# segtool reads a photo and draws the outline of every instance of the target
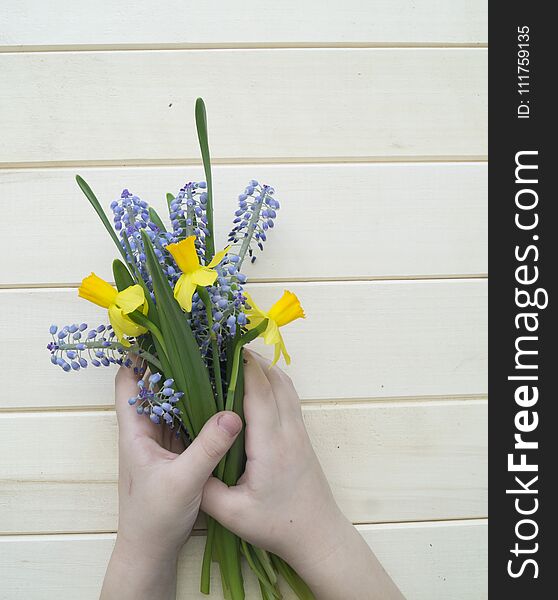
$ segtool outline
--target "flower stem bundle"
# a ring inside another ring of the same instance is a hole
[[[187,442],[197,436],[208,419],[221,410],[235,411],[243,419],[243,347],[258,337],[274,347],[274,364],[282,357],[290,362],[280,328],[305,315],[298,298],[289,290],[267,311],[260,309],[244,289],[247,279],[241,270],[245,262],[254,262],[274,224],[280,206],[271,187],[252,180],[240,196],[227,246],[216,252],[213,219],[213,189],[204,100],[198,99],[195,108],[196,122],[206,181],[186,183],[177,194],[167,194],[168,226],[153,208],[126,189],[112,205],[112,224],[91,188],[80,176],[75,177],[79,186],[95,210],[115,244],[120,255],[112,264],[115,287],[93,273],[83,279],[78,292],[80,296],[107,311],[108,323],[89,329],[86,323],[50,327],[51,341],[48,346],[53,364],[68,372],[115,364],[135,369],[139,377],[137,394],[128,401],[140,418],[149,418],[154,424],[170,428]],[[244,585],[241,564],[245,560],[257,579],[263,600],[280,598],[279,577],[283,578],[301,599],[313,598],[307,586],[283,560],[239,538],[208,516],[206,546],[202,562],[201,591],[209,595],[212,563],[218,562],[225,599],[236,600],[244,599]],[[244,438],[242,433],[214,472],[228,486],[237,484],[245,465]]]

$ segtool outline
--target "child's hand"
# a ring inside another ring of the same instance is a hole
[[[237,486],[229,487],[215,478],[210,478],[204,489],[202,509],[245,540],[279,555],[295,568],[319,599],[377,599],[387,600],[403,598],[362,538],[338,508],[311,444],[303,422],[299,398],[289,377],[256,353],[245,351],[245,406],[247,467]]]
[[[299,398],[289,377],[277,367],[270,367],[270,363],[254,352],[245,351],[245,386],[244,407],[246,422],[246,444],[247,462],[245,471],[237,486],[230,488],[215,478],[209,480],[204,491],[202,509],[249,542],[269,550],[289,561],[296,561],[308,538],[316,535],[319,528],[346,522],[335,502],[326,479],[312,447],[303,422]]]
[[[178,552],[189,536],[197,516],[202,496],[203,487],[212,472],[231,446],[241,429],[243,423],[235,413],[220,412],[207,422],[200,434],[187,449],[167,426],[154,424],[147,417],[140,417],[128,403],[128,399],[137,394],[137,379],[132,370],[121,367],[116,377],[116,407],[119,430],[119,520],[117,540],[103,588],[102,599],[148,598],[153,599],[173,597],[176,578],[176,563]],[[127,579],[125,585],[120,577]]]

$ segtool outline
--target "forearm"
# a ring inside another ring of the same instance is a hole
[[[146,552],[146,548],[133,547],[121,539],[117,539],[115,546],[108,565],[101,593],[100,600],[175,600],[176,596],[177,562],[177,555],[173,553]]]
[[[309,586],[318,600],[337,600],[341,597],[345,600],[405,600],[403,596],[360,534],[347,520],[333,530],[324,528],[324,540],[318,543],[319,548],[313,558],[303,557],[294,560],[292,565]]]

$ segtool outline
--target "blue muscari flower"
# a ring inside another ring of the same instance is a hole
[[[79,325],[75,324],[68,325],[59,329],[53,324],[49,329],[53,340],[46,346],[51,354],[51,362],[66,371],[77,371],[87,367],[90,363],[96,367],[114,364],[123,364],[122,356],[125,350],[117,340],[111,326],[101,325],[88,331],[86,322]],[[128,366],[132,365],[127,359]],[[82,333],[85,340],[82,342]]]
[[[158,372],[148,377],[149,386],[147,387],[143,379],[138,380],[138,394],[128,399],[129,404],[136,407],[136,412],[140,415],[148,416],[154,424],[161,424],[161,419],[172,429],[176,429],[177,438],[182,430],[187,433],[180,417],[181,411],[172,405],[184,394],[181,392],[176,392],[171,386],[175,384],[171,378],[164,381],[165,386],[162,390],[156,391],[153,386],[161,380],[161,376]]]
[[[251,180],[244,193],[239,196],[239,208],[235,213],[234,226],[229,235],[229,243],[236,246],[237,261],[239,268],[247,254],[251,262],[255,261],[254,251],[256,247],[263,251],[263,244],[266,240],[265,231],[272,227],[279,208],[279,202],[273,198],[274,190],[271,186],[259,184],[256,180]],[[236,253],[232,250],[229,254],[229,260]]]
[[[152,374],[149,378],[149,382],[152,386],[153,385],[157,383],[161,380],[162,377],[160,373],[154,373],[156,374]]]

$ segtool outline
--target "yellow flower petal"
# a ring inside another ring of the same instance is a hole
[[[245,294],[247,298],[247,302],[251,308],[246,311],[246,315],[249,321],[246,327],[249,330],[253,329],[262,323],[266,319],[268,319],[267,327],[259,336],[264,338],[265,345],[274,345],[274,357],[272,365],[276,364],[282,354],[287,365],[290,364],[291,360],[286,348],[283,338],[280,332],[280,328],[298,318],[305,318],[304,312],[296,295],[289,291],[285,291],[282,297],[272,307],[267,313],[261,310],[255,303],[249,294]]]
[[[305,318],[305,315],[299,300],[295,294],[289,291],[285,290],[283,295],[271,308],[268,313],[269,318],[274,320],[280,328],[299,318]]]
[[[287,365],[291,364],[291,358],[287,352],[286,347],[283,340],[281,335],[279,333],[280,342],[275,345],[274,355],[274,359],[271,366],[275,365],[279,359],[282,353]]]
[[[174,296],[182,308],[187,312],[191,312],[192,306],[192,297],[196,289],[196,283],[192,281],[192,275],[188,273],[183,273],[180,277],[175,285],[174,292]]]
[[[131,337],[136,337],[144,333],[146,333],[147,329],[134,323],[130,318],[126,316],[120,308],[113,304],[108,309],[110,322],[119,341],[125,346],[130,346],[129,341],[123,336],[127,335]]]
[[[143,288],[140,285],[136,284],[125,289],[117,294],[114,303],[120,308],[121,308],[124,314],[128,314],[143,306],[145,302],[145,296]]]
[[[231,246],[229,245],[224,249],[217,253],[215,255],[208,265],[207,264],[207,268],[213,268],[219,265],[229,250]]]
[[[213,284],[217,278],[217,272],[214,270],[207,267],[201,267],[191,275],[193,282],[197,285],[204,287],[209,286]]]
[[[276,322],[269,318],[267,326],[265,330],[262,334],[265,344],[270,345],[277,344],[281,342],[281,336]]]
[[[274,366],[278,361],[280,357],[281,353],[281,348],[279,344],[276,344],[274,350],[274,356],[271,366]]]
[[[200,268],[199,258],[198,257],[195,246],[195,242],[196,236],[190,236],[180,241],[180,242],[168,245],[166,248],[174,258],[178,266],[183,273],[191,273]]]
[[[258,307],[249,294],[245,292],[245,294],[248,303],[251,308],[246,311],[246,315],[249,321],[246,327],[249,330],[253,329],[259,325],[263,320],[268,318],[268,315]]]
[[[108,308],[114,301],[118,293],[117,290],[104,280],[96,275],[95,273],[91,273],[90,275],[84,278],[78,290],[78,295],[83,298],[104,308]]]

